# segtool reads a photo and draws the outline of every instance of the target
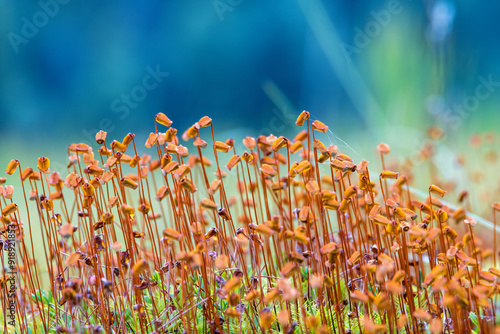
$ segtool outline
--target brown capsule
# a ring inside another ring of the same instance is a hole
[[[313,195],[315,195],[319,194],[320,190],[319,186],[317,182],[313,180],[312,180],[308,182],[307,183],[305,187],[307,191]]]
[[[366,294],[359,290],[355,290],[350,293],[350,297],[355,300],[363,303],[367,303],[369,302],[369,298]]]
[[[93,165],[90,165],[85,168],[84,172],[90,174],[90,175],[99,176],[99,177],[105,172],[104,169],[101,168],[97,166]]]
[[[492,267],[488,269],[489,272],[498,278],[500,278],[500,269],[493,267]]]
[[[93,226],[94,230],[98,230],[104,227],[104,221],[102,220],[100,220],[96,222]]]
[[[123,203],[120,208],[120,210],[124,213],[129,215],[133,214],[135,210],[134,208],[130,206],[125,203]]]
[[[263,164],[260,169],[261,172],[265,175],[269,177],[274,177],[277,173],[277,172],[274,168],[267,164]]]
[[[298,152],[305,147],[303,145],[301,141],[295,141],[290,147],[290,153],[293,154],[294,154]]]
[[[217,151],[220,151],[226,153],[227,153],[231,150],[231,146],[223,142],[217,141],[216,140],[215,147]]]
[[[363,327],[364,331],[364,333],[369,334],[374,334],[383,333],[387,331],[386,325],[378,324],[368,317],[363,317],[362,320]]]
[[[211,118],[207,116],[203,116],[198,122],[199,126],[202,127],[206,127],[211,126],[212,122],[212,120]]]
[[[298,117],[296,121],[296,125],[301,126],[303,125],[305,121],[309,119],[310,115],[309,112],[304,110],[301,113]]]
[[[171,173],[179,168],[179,164],[175,161],[169,161],[163,169],[162,169],[165,175]]]
[[[465,218],[466,214],[464,208],[460,207],[453,212],[453,219],[455,219],[457,221],[463,221]]]
[[[318,120],[315,120],[312,124],[312,129],[320,132],[325,133],[327,130],[328,132],[328,126],[325,125],[325,124]]]
[[[19,165],[19,161],[15,159],[12,159],[9,163],[6,169],[6,173],[10,175],[12,175],[15,171]]]
[[[348,199],[357,194],[357,192],[358,188],[355,186],[351,186],[347,188],[344,193],[344,198]]]
[[[334,191],[324,190],[321,193],[321,198],[324,202],[325,201],[333,199],[336,199],[336,193]]]
[[[114,166],[118,160],[116,155],[111,155],[113,156],[109,156],[108,159],[107,159],[104,167],[106,167],[106,166],[110,168]]]
[[[149,266],[146,260],[142,259],[138,261],[137,261],[132,268],[132,274],[135,276],[137,276],[149,269]]]
[[[246,294],[246,295],[244,299],[248,302],[251,302],[255,300],[259,297],[260,294],[259,294],[258,290],[254,289],[250,291]]]
[[[156,159],[154,160],[149,163],[149,167],[148,167],[150,171],[154,171],[160,168],[161,168],[161,163],[159,159]]]
[[[108,133],[102,130],[98,132],[97,131],[95,138],[97,144],[102,145],[105,141],[107,134]]]
[[[429,188],[429,190],[430,192],[438,195],[442,197],[444,197],[444,195],[447,192],[435,185],[431,185]]]
[[[230,318],[240,318],[241,316],[241,312],[240,312],[233,307],[228,307],[225,312],[225,315]],[[239,295],[233,294],[231,295],[230,296],[230,302],[231,300],[231,296],[235,295],[236,296],[239,298]],[[230,303],[232,306],[231,302]],[[234,306],[236,306],[235,304]]]
[[[44,157],[40,157],[38,160],[38,166],[39,170],[43,172],[47,172],[49,169],[50,164],[50,160],[48,158]]]
[[[328,200],[324,201],[323,200],[323,205],[326,209],[333,210],[338,210],[340,205],[340,204],[337,200],[333,199]]]
[[[274,141],[271,147],[271,149],[275,152],[276,152],[288,144],[288,140],[285,137],[281,136],[274,140]]]
[[[65,261],[66,266],[69,266],[76,265],[81,258],[82,258],[82,254],[79,252],[72,252]]]
[[[146,235],[145,234],[144,232],[140,232],[135,230],[132,232],[132,236],[137,239],[142,238]]]
[[[341,212],[345,213],[347,211],[348,207],[349,204],[351,200],[347,198],[344,198],[341,202],[338,210]]]
[[[377,214],[377,215],[373,217],[374,222],[380,225],[385,225],[383,226],[390,224],[390,220],[385,217],[379,214]]]
[[[478,273],[479,278],[484,280],[490,282],[490,283],[495,282],[495,275],[494,275],[490,272],[482,270],[481,269]]]
[[[323,154],[322,152],[320,156],[319,156],[317,161],[320,163],[323,163],[329,160],[331,156],[330,152],[326,151]]]
[[[245,151],[242,155],[243,156],[241,156],[243,160],[247,163],[251,163],[254,159],[254,156]]]
[[[180,186],[185,189],[191,193],[195,193],[198,190],[196,186],[193,182],[193,181],[187,178],[184,178],[180,180]]]
[[[465,224],[469,224],[473,227],[477,225],[477,221],[472,217],[467,217],[464,221]]]
[[[229,264],[229,259],[227,255],[220,255],[215,259],[214,264],[214,265],[218,270],[222,270],[228,268]]]
[[[322,287],[324,283],[324,279],[323,276],[317,275],[311,275],[310,279],[309,280],[309,285],[314,289],[318,289]]]
[[[187,175],[191,173],[191,169],[188,165],[182,164],[184,165],[181,165],[175,170],[173,174],[179,179],[181,179],[187,176]]]
[[[69,224],[62,225],[59,229],[59,233],[64,239],[71,237],[76,230],[76,228],[70,224],[68,223]]]
[[[416,213],[408,208],[403,208],[403,210],[408,217],[412,220],[416,220],[418,216]]]
[[[406,220],[407,218],[406,214],[403,209],[402,209],[398,207],[394,208],[394,214],[397,219],[401,221],[402,220]]]
[[[227,292],[225,293],[229,293],[231,292],[239,287],[241,283],[241,279],[238,277],[234,275],[226,282],[223,289]]]
[[[89,183],[86,183],[82,185],[82,189],[84,196],[93,196],[94,194],[95,189],[93,185]]]
[[[163,113],[159,112],[161,113],[156,114],[155,119],[156,122],[163,125],[167,127],[169,127],[171,126],[173,122]]]
[[[121,182],[123,186],[134,190],[138,187],[138,186],[139,185],[130,179],[125,177],[121,179]]]
[[[348,265],[352,266],[353,265],[358,261],[359,261],[361,257],[361,253],[359,251],[355,251],[347,261]]]
[[[13,203],[11,203],[7,205],[2,209],[2,212],[3,216],[7,216],[13,213],[18,210],[17,204]]]
[[[336,253],[340,252],[339,251],[338,245],[334,242],[332,242],[328,244],[323,246],[320,251],[321,251],[322,254]]]
[[[315,141],[314,139],[313,147],[322,153],[327,152],[327,149],[325,145],[318,139],[316,139]]]
[[[368,166],[369,162],[365,160],[364,160],[358,165],[357,170],[358,174],[361,175],[366,176],[368,172]]]
[[[445,274],[446,268],[446,266],[438,264],[439,265],[434,266],[434,267],[427,275],[424,280],[422,284],[423,287],[426,287],[432,284],[432,282],[439,277]]]
[[[198,137],[194,140],[193,145],[196,147],[202,148],[206,148],[208,145],[208,143],[204,140],[199,137]]]
[[[399,177],[399,173],[386,170],[384,170],[380,175],[381,179],[397,179]]]
[[[235,156],[231,157],[226,166],[226,167],[229,171],[233,168],[239,163],[241,159],[239,155],[233,155]]]
[[[88,145],[83,143],[79,143],[74,146],[74,152],[77,153],[84,153],[89,152],[93,149]]]
[[[254,149],[256,145],[256,141],[255,138],[246,136],[243,140],[243,143],[247,149],[252,150]]]
[[[457,198],[457,201],[460,203],[462,203],[468,195],[469,194],[468,191],[464,190],[460,192]]]
[[[428,323],[432,320],[432,315],[428,312],[426,310],[420,309],[416,309],[413,313],[412,315],[417,319],[424,321]]]
[[[187,141],[188,140],[197,136],[198,136],[199,132],[199,128],[200,128],[199,124],[195,124],[187,129],[184,136],[184,133],[183,136],[183,140]]]
[[[272,235],[273,231],[272,229],[264,224],[261,224],[257,225],[252,223],[252,224],[249,225],[249,228],[255,230],[255,232],[261,234],[262,236],[269,237]]]
[[[166,196],[170,195],[170,188],[164,185],[162,185],[158,190],[155,197],[158,201],[160,201],[166,197]]]
[[[293,232],[293,239],[301,243],[309,243],[309,239],[304,233],[298,232]]]
[[[146,139],[145,147],[150,148],[157,142],[158,136],[156,133],[151,132],[149,135],[147,141]]]
[[[300,174],[308,171],[311,170],[312,166],[311,165],[307,160],[302,160],[294,169],[294,171],[298,174]]]
[[[128,146],[133,140],[135,136],[135,134],[129,133],[124,137],[124,138],[122,142],[123,145]]]
[[[116,140],[113,140],[110,145],[113,150],[123,153],[127,150],[127,146]]]
[[[294,142],[300,141],[298,142],[304,142],[308,137],[308,132],[305,130],[303,130],[298,133],[297,134],[294,138]]]
[[[296,263],[294,262],[288,262],[288,263],[284,265],[280,272],[282,276],[286,278],[290,278],[298,269],[298,267]]]
[[[206,198],[205,198],[200,201],[201,208],[202,207],[206,209],[212,210],[216,210],[217,208],[217,204],[211,200]]]
[[[209,193],[213,195],[220,187],[222,183],[222,181],[218,179],[214,179],[211,183],[210,186],[208,190]],[[240,190],[243,192],[244,190],[245,189]]]
[[[177,154],[177,151],[176,150],[178,146],[177,145],[173,143],[169,143],[166,148],[167,152],[167,153],[172,154]]]
[[[438,334],[443,332],[443,322],[441,318],[436,317],[431,320],[428,328],[432,334]]]
[[[453,240],[456,239],[458,234],[457,233],[455,230],[448,226],[449,227],[444,228],[444,234],[449,237],[449,238]]]
[[[446,255],[447,259],[451,261],[452,260],[454,259],[458,250],[458,248],[454,246],[450,246],[450,247],[447,251]]]
[[[47,198],[42,201],[42,206],[48,211],[53,210],[53,201],[48,198]],[[84,198],[84,203],[81,204],[85,204],[85,200]],[[84,206],[85,208],[85,205]]]
[[[313,329],[317,329],[317,328],[319,325],[319,321],[318,317],[314,316],[315,315],[311,315],[306,318],[305,322],[308,328]]]
[[[448,216],[447,212],[441,209],[440,209],[436,212],[438,220],[442,223],[446,222],[448,220]]]
[[[374,204],[370,210],[369,213],[369,218],[373,218],[378,215],[378,214],[380,211],[380,205],[378,204]]]
[[[345,172],[349,170],[349,168],[346,164],[346,163],[338,159],[335,159],[331,161],[330,165],[336,170],[341,172]]]
[[[261,310],[259,314],[259,323],[263,330],[268,330],[271,328],[274,321],[274,316],[270,309],[269,308],[265,308]]]
[[[214,227],[212,227],[205,235],[205,239],[207,240],[215,236],[217,233],[218,232],[216,228]]]
[[[179,232],[173,229],[167,227],[163,232],[163,235],[168,238],[170,239],[179,241],[182,237],[182,234]]]
[[[390,151],[390,146],[384,143],[381,143],[377,146],[377,150],[383,154],[389,154],[391,150]]]

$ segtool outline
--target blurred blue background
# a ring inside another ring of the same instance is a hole
[[[170,116],[180,133],[202,116],[211,115],[217,132],[243,136],[274,132],[295,133],[294,118],[304,108],[329,125],[334,133],[350,143],[361,155],[368,154],[381,140],[410,151],[429,125],[436,124],[446,129],[450,138],[494,129],[499,120],[496,104],[500,95],[495,89],[470,112],[464,113],[452,106],[463,103],[481,84],[479,77],[500,81],[498,33],[500,2],[484,1],[480,4],[464,0],[414,1],[322,1],[318,0],[268,1],[230,0],[136,1],[0,0],[0,132],[0,157],[4,165],[14,156],[41,156],[64,156],[67,145],[72,142],[90,142],[99,129],[107,130],[110,138],[121,138],[130,131],[145,137],[153,128],[153,116],[161,111]],[[151,72],[160,72],[155,82]]]

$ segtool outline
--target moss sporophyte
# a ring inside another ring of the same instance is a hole
[[[82,143],[69,144],[67,173],[50,172],[50,159],[42,156],[35,167],[26,167],[14,159],[6,165],[7,178],[1,178],[2,255],[13,249],[14,268],[0,277],[4,332],[39,333],[345,333],[451,333],[490,332],[494,331],[500,270],[496,266],[496,211],[500,210],[498,202],[492,203],[494,242],[482,240],[476,232],[478,222],[468,208],[446,204],[447,188],[437,183],[426,186],[424,196],[417,196],[413,190],[416,170],[407,167],[397,172],[387,160],[391,150],[388,144],[377,145],[382,167],[378,173],[371,172],[367,160],[357,162],[333,145],[326,145],[328,126],[304,111],[297,117],[298,133],[293,139],[274,135],[243,138],[244,151],[237,151],[234,139],[215,139],[213,119],[204,116],[179,136],[170,119],[163,113],[157,114],[145,145],[149,153],[138,155],[136,137],[131,132],[121,140],[109,140],[104,130],[95,135],[96,148]],[[14,187],[4,185],[12,174],[21,178],[20,200],[13,200]],[[15,293],[10,293],[8,282],[15,278]],[[15,310],[15,325],[9,322],[10,311]],[[467,191],[459,196],[459,204],[469,197]]]

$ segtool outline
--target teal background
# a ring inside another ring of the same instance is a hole
[[[219,139],[271,133],[292,135],[298,130],[293,124],[294,117],[304,108],[330,126],[331,130],[364,157],[373,155],[375,145],[382,141],[390,143],[396,156],[407,156],[416,149],[428,126],[436,123],[447,131],[447,146],[452,152],[467,151],[468,136],[476,132],[495,131],[499,120],[497,105],[500,93],[495,91],[467,116],[446,115],[446,111],[476,91],[479,76],[500,80],[498,33],[500,3],[493,1],[472,2],[468,1],[336,1],[302,0],[251,1],[247,0],[97,1],[66,0],[54,1],[0,0],[0,161],[3,166],[12,158],[24,159],[24,165],[34,165],[38,156],[45,155],[65,165],[66,146],[73,142],[90,142],[95,131],[102,129],[107,130],[111,139],[122,139],[127,132],[135,132],[141,144],[153,127],[153,116],[160,111],[167,113],[181,133],[202,116],[211,115]],[[148,67],[157,67],[170,74],[136,106],[118,110],[112,104],[142,84]],[[343,51],[349,45],[356,48],[359,30],[365,32],[374,21],[380,27],[349,59]],[[372,13],[386,12],[393,7],[398,9],[381,25]],[[32,36],[26,37],[26,22],[33,24],[36,19],[39,24]],[[334,135],[329,139],[333,144],[344,145]]]

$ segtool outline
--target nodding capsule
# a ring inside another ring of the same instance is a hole
[[[171,126],[173,122],[163,113],[159,112],[161,113],[156,114],[155,119],[156,122],[163,125],[167,127],[169,127]]]
[[[397,179],[399,177],[399,173],[391,171],[385,170],[379,175],[383,179]]]
[[[310,115],[310,113],[309,112],[304,110],[301,113],[298,117],[296,121],[296,125],[301,126],[303,125],[305,121],[309,119]]]

